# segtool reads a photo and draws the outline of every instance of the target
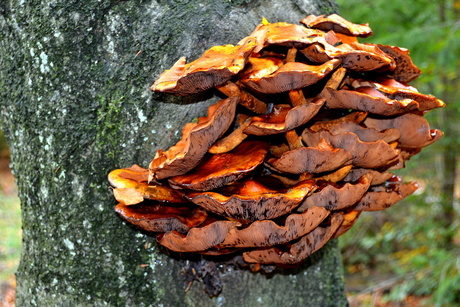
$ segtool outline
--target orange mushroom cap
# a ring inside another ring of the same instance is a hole
[[[260,136],[267,135],[277,134],[286,132],[304,124],[314,117],[319,111],[325,102],[323,99],[316,99],[312,102],[307,104],[297,106],[292,108],[285,105],[275,106],[272,112],[264,116],[253,117],[251,124],[242,131],[247,134]]]
[[[256,46],[256,42],[255,38],[248,37],[239,44],[235,46],[231,45],[216,46],[209,49],[198,59],[186,65],[185,56],[178,60],[170,69],[163,72],[151,87],[153,91],[172,93],[182,95],[197,93],[221,84],[227,81],[233,76],[237,74],[245,65],[248,57]]]
[[[392,179],[388,180],[386,185],[382,186],[372,187],[354,207],[353,210],[364,211],[376,211],[383,210],[390,207],[414,192],[418,189],[418,184],[414,182],[407,183],[403,183],[399,177],[395,176]]]
[[[257,78],[253,75],[248,78],[240,80],[244,85],[252,90],[260,93],[271,94],[284,92],[309,86],[316,83],[326,76],[340,64],[340,60],[333,59],[321,65],[317,66],[309,65],[298,62],[289,62],[285,64],[273,73],[263,76],[259,73]]]
[[[351,163],[353,159],[352,155],[347,151],[341,148],[334,148],[328,142],[323,141],[318,143],[317,146],[311,147],[302,147],[283,153],[280,158],[271,158],[267,160],[267,163],[274,169],[278,171],[292,174],[313,173],[321,173],[335,170]]]
[[[212,155],[205,159],[195,168],[186,174],[169,178],[170,185],[174,188],[183,188],[201,191],[211,190],[217,188],[230,184],[245,176],[262,163],[269,148],[269,144],[261,141],[246,141],[231,151],[227,153]]]
[[[359,179],[359,181],[353,184],[346,183],[341,186],[339,185],[326,182],[321,183],[317,181],[318,189],[312,195],[308,196],[297,210],[300,211],[317,206],[324,207],[329,210],[340,210],[353,205],[361,199],[370,186],[370,176],[365,175]]]
[[[253,251],[245,252],[243,255],[245,261],[250,263],[277,264],[295,264],[300,262],[325,245],[334,234],[342,223],[344,218],[342,213],[338,212],[331,215],[330,224],[324,227],[317,227],[312,231],[303,237],[297,242],[288,247],[288,251],[283,251],[276,247],[261,249],[257,249]]]
[[[380,172],[376,170],[360,168],[353,168],[346,176],[343,180],[345,182],[354,182],[360,179],[362,176],[367,175],[371,178],[370,183],[370,185],[380,185],[394,176],[392,173],[386,172]]]
[[[337,46],[333,46],[326,43],[321,43],[313,44],[302,49],[299,51],[303,54],[311,61],[318,63],[322,63],[334,59],[341,61],[341,66],[349,70],[354,71],[362,72],[380,70],[378,69],[390,70],[394,70],[396,65],[394,60],[389,56],[376,47],[354,42],[355,43],[341,44]]]
[[[151,178],[155,177],[161,179],[184,174],[192,169],[198,164],[215,141],[223,135],[233,121],[238,100],[238,97],[232,97],[220,101],[211,107],[208,116],[204,122],[197,124],[190,124],[184,128],[182,139],[174,146],[167,151],[158,153],[158,157],[155,157],[150,164],[149,169]]]
[[[337,108],[358,110],[380,115],[388,116],[397,115],[414,111],[419,110],[419,104],[414,100],[409,99],[397,100],[392,100],[379,92],[375,89],[368,87],[360,87],[359,91],[342,89],[343,90],[337,90],[329,88],[326,88],[317,96],[326,99],[326,106],[329,108]]]
[[[257,47],[252,51],[258,53],[265,47],[272,45],[279,45],[298,48],[320,41],[324,41],[325,34],[322,30],[309,29],[302,26],[279,21],[278,23],[271,23],[264,25],[262,24],[257,26],[255,30],[250,35],[250,37],[256,37],[257,43]]]
[[[373,142],[378,140],[382,140],[388,143],[394,142],[399,139],[401,134],[400,130],[393,128],[387,129],[380,131],[376,129],[371,128],[367,128],[352,122],[343,122],[335,125],[328,129],[329,132],[334,135],[346,132],[350,132],[356,134],[361,141],[369,142]]]
[[[421,116],[416,114],[406,114],[393,118],[380,119],[374,118],[367,118],[364,122],[366,126],[371,127],[380,131],[390,129],[398,129],[401,135],[398,141],[401,147],[412,148],[421,148],[429,145],[440,139],[443,135],[442,131],[435,129],[430,129],[430,126],[427,120]]]
[[[396,46],[376,45],[378,48],[390,56],[394,59],[396,63],[396,67],[394,71],[387,73],[393,78],[401,82],[408,83],[417,78],[421,74],[421,70],[415,65],[409,55],[409,50]]]
[[[127,221],[148,231],[155,232],[162,232],[175,231],[183,233],[187,232],[192,227],[196,227],[205,221],[207,217],[206,211],[198,207],[191,207],[188,205],[184,206],[184,204],[175,206],[160,204],[156,204],[144,203],[132,206],[128,206],[124,204],[120,203],[114,208],[116,212]]]
[[[305,143],[314,146],[322,139],[324,139],[330,143],[333,147],[342,148],[350,152],[353,157],[353,165],[359,167],[376,169],[390,164],[398,158],[398,151],[387,143],[381,140],[379,140],[372,142],[364,142],[360,140],[356,134],[350,132],[346,132],[335,135],[333,135],[327,131],[322,131],[315,133],[311,133],[306,128],[302,134],[302,137]]]
[[[142,168],[137,165],[133,165],[132,167],[128,168],[114,170],[109,173],[108,178],[109,182],[114,188],[114,195],[117,200],[118,201],[126,205],[131,205],[139,203],[146,199],[172,203],[183,203],[184,199],[181,193],[165,185],[156,183],[154,184],[148,184],[148,170]]]
[[[387,97],[391,99],[401,100],[408,99],[414,100],[418,102],[420,111],[425,111],[445,106],[444,102],[432,95],[428,95],[422,94],[415,90],[406,88],[397,87],[393,87],[385,85],[375,82],[371,82],[367,82],[374,87],[380,92],[384,94]]]
[[[204,251],[213,247],[223,242],[231,228],[241,225],[239,222],[231,221],[223,221],[219,220],[200,227],[191,228],[185,235],[175,231],[168,232],[157,236],[157,242],[171,250],[178,252],[195,252]]]
[[[333,30],[338,33],[352,36],[367,37],[373,34],[371,29],[368,24],[355,24],[351,22],[336,14],[332,14],[328,16],[322,15],[318,16],[310,15],[299,21],[306,26],[310,28],[319,29],[325,31]]]
[[[232,189],[227,196],[224,191],[220,192],[193,192],[188,194],[187,198],[192,202],[208,211],[224,216],[240,220],[248,220],[252,221],[256,220],[271,219],[284,215],[299,205],[302,200],[316,189],[314,181],[308,180],[302,182],[290,188],[278,191],[270,189],[258,182],[253,180],[246,180],[241,183]]]
[[[272,246],[289,242],[302,236],[311,231],[315,228],[329,215],[329,211],[324,208],[314,207],[306,210],[300,214],[290,214],[286,219],[283,227],[271,220],[256,221],[252,223],[247,227],[240,229],[235,227],[231,228],[224,241],[218,247],[233,247],[240,248],[257,247]]]

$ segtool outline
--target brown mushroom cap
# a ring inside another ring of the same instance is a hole
[[[355,224],[359,217],[362,211],[352,210],[350,211],[345,213],[344,215],[344,219],[342,223],[333,236],[333,238],[336,238],[345,233]]]
[[[309,65],[298,62],[289,62],[285,64],[273,73],[268,75],[257,77],[250,76],[252,77],[250,78],[240,80],[245,86],[259,93],[271,94],[280,93],[309,86],[316,83],[327,75],[340,64],[340,60],[334,59],[318,66]]]
[[[396,63],[396,67],[394,71],[389,73],[392,77],[398,81],[402,82],[407,83],[415,79],[421,74],[421,70],[413,63],[409,55],[409,50],[395,46],[377,45],[378,48],[390,56],[394,59]]]
[[[364,127],[352,122],[343,122],[331,127],[328,131],[334,135],[346,132],[350,132],[357,135],[361,141],[368,142],[373,142],[378,140],[382,140],[388,143],[394,142],[399,139],[401,134],[399,130],[395,128],[391,128],[380,131],[376,129]]]
[[[158,242],[158,243],[173,251],[180,252],[195,252],[204,251],[222,243],[227,235],[231,228],[242,225],[238,222],[232,221],[225,221],[217,220],[203,226],[191,228],[186,235],[180,233],[175,231],[167,232],[156,237]]]
[[[406,83],[399,81],[396,80],[392,78],[384,77],[379,77],[381,78],[377,78],[379,84],[381,84],[381,85],[393,88],[402,89],[406,89],[411,91],[418,92],[418,90],[414,87]]]
[[[175,231],[183,233],[187,232],[191,227],[195,227],[203,223],[207,217],[206,211],[201,208],[183,204],[181,205],[173,206],[161,204],[142,203],[134,206],[129,206],[119,203],[115,208],[116,212],[127,221],[148,231],[155,232],[162,232]]]
[[[112,170],[108,176],[109,183],[115,188],[113,192],[116,200],[126,205],[131,205],[139,203],[146,199],[174,203],[183,203],[184,199],[181,193],[167,186],[156,183],[157,184],[148,184],[148,170],[142,168],[137,165],[133,165],[132,167],[128,168]]]
[[[352,85],[356,84],[360,85],[362,84],[373,87],[390,99],[399,100],[409,99],[417,101],[419,104],[419,111],[425,111],[445,106],[444,102],[432,95],[427,95],[419,93],[415,88],[410,89],[412,88],[397,86],[402,83],[399,83],[396,87],[388,85],[384,85],[376,82],[370,81],[364,81],[356,80]]]
[[[370,185],[380,185],[394,176],[394,174],[387,172],[380,172],[376,170],[360,168],[353,168],[346,176],[343,180],[343,181],[348,182],[354,182],[358,180],[360,178],[365,175],[369,175],[370,179],[371,177]]]
[[[335,108],[350,109],[388,116],[411,112],[419,109],[419,104],[415,101],[410,99],[396,100],[392,100],[381,94],[375,89],[368,87],[363,87],[358,90],[345,90],[347,89],[338,90],[326,88],[317,96],[326,99],[326,106],[329,108]]]
[[[231,229],[223,242],[218,247],[235,247],[239,248],[272,246],[289,242],[302,236],[311,231],[315,228],[329,215],[329,211],[324,208],[317,207],[313,207],[300,214],[291,214],[287,217],[283,227],[271,220],[256,221],[250,224],[248,227],[241,229],[235,227]]]
[[[365,120],[365,125],[381,131],[383,130],[395,128],[399,130],[401,134],[399,141],[401,147],[412,148],[421,148],[429,145],[440,139],[443,135],[442,131],[435,129],[431,129],[427,120],[421,116],[416,114],[405,114],[394,118],[380,119],[370,117]]]
[[[413,156],[421,151],[421,148],[401,148],[398,157],[397,162],[392,164],[387,170],[389,171],[392,170],[396,170],[401,169],[405,167],[405,163]]]
[[[203,160],[198,166],[189,172],[183,175],[172,177],[168,180],[172,188],[182,188],[200,191],[206,191],[221,187],[232,183],[245,176],[263,162],[266,154],[269,148],[269,144],[262,141],[246,141],[230,152],[221,154],[211,155]]]
[[[316,147],[302,147],[283,153],[280,158],[272,158],[267,160],[268,165],[278,171],[293,174],[310,173],[320,173],[335,170],[343,166],[351,163],[353,159],[352,155],[346,150],[339,148],[335,148],[323,140],[323,142],[319,142]]]
[[[270,75],[276,71],[284,65],[284,61],[278,57],[262,57],[250,56],[244,70],[239,73],[239,79],[243,80],[250,79],[256,79],[264,77]]]
[[[330,221],[330,225],[323,227],[319,226],[309,233],[301,238],[299,241],[291,245],[287,251],[283,251],[276,247],[261,249],[256,249],[256,250],[243,253],[244,260],[249,263],[280,264],[295,264],[300,262],[325,245],[334,234],[342,223],[344,218],[342,212],[338,212],[331,215]]]
[[[259,136],[277,134],[286,132],[304,124],[307,122],[317,114],[325,102],[323,99],[316,99],[312,102],[304,105],[300,105],[292,108],[284,105],[274,107],[274,109],[271,113],[264,116],[253,117],[251,124],[242,131],[246,134],[257,135]]]
[[[397,160],[398,156],[398,151],[394,149],[391,145],[381,140],[379,140],[372,142],[364,142],[359,139],[357,135],[350,132],[346,132],[335,135],[330,134],[328,131],[320,131],[316,133],[311,133],[306,128],[302,134],[303,141],[310,146],[315,146],[322,139],[324,139],[334,147],[338,148],[342,148],[350,152],[353,157],[353,165],[357,167],[376,169],[387,165]]]
[[[306,46],[315,42],[324,40],[325,34],[322,30],[309,29],[299,25],[282,22],[270,23],[265,25],[261,24],[250,34],[250,37],[256,37],[258,46],[252,51],[257,53],[265,47],[271,45],[280,45],[290,47],[295,47],[297,48]]]
[[[372,187],[355,206],[353,210],[366,211],[376,211],[383,210],[390,207],[414,192],[418,189],[418,185],[414,182],[406,183],[402,183],[399,178],[395,176],[386,183],[389,183],[385,186]]]
[[[236,187],[227,195],[216,192],[193,192],[188,194],[187,198],[192,202],[208,211],[224,216],[240,220],[248,220],[253,221],[257,220],[272,219],[284,215],[300,204],[302,200],[316,189],[314,181],[308,180],[302,182],[288,189],[278,191],[270,189],[258,182],[253,180],[246,180]]]
[[[337,45],[337,47],[324,43],[313,44],[302,49],[299,51],[303,54],[311,61],[318,63],[322,63],[334,59],[341,61],[341,66],[349,70],[363,72],[376,70],[385,68],[388,69],[394,69],[395,63],[393,59],[376,47],[372,47],[364,44],[360,44],[355,42],[355,43]]]
[[[162,179],[186,173],[195,167],[201,160],[208,150],[214,143],[219,138],[227,131],[235,116],[235,111],[238,100],[237,96],[221,100],[210,108],[207,119],[203,123],[197,124],[189,124],[188,128],[184,130],[182,138],[178,143],[167,151],[158,153],[158,157],[152,160],[149,167],[150,171],[150,176],[158,179]]]
[[[328,16],[320,15],[321,16],[310,15],[299,22],[310,28],[319,29],[325,31],[333,30],[335,32],[340,33],[351,36],[367,37],[373,34],[371,29],[368,24],[355,24],[351,22],[336,14],[332,14]]]
[[[235,46],[231,45],[215,46],[207,50],[199,59],[187,64],[184,56],[176,62],[171,69],[164,71],[151,87],[152,91],[157,91],[177,94],[182,95],[197,93],[221,84],[227,81],[244,67],[248,57],[256,46],[256,42],[255,38],[248,37],[239,44]]]
[[[339,118],[330,120],[323,120],[314,122],[308,129],[312,132],[317,132],[321,130],[327,130],[329,131],[334,126],[341,123],[346,122],[350,122],[358,124],[362,123],[367,116],[369,114],[366,112],[352,112],[348,114]]]
[[[319,188],[312,194],[306,198],[302,204],[297,210],[300,211],[317,206],[320,207],[324,207],[329,210],[339,210],[353,205],[361,199],[370,186],[370,176],[364,175],[366,176],[361,177],[358,182],[354,184],[346,183],[342,186],[335,184],[324,182],[316,182]]]

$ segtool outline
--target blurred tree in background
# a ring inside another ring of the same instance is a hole
[[[456,172],[458,163],[457,152],[460,143],[459,132],[460,106],[458,93],[460,89],[460,57],[460,30],[460,0],[413,0],[404,2],[393,0],[376,0],[362,5],[362,1],[353,0],[349,1],[339,1],[342,16],[360,23],[369,22],[375,34],[371,38],[373,42],[384,44],[401,46],[410,50],[414,63],[422,69],[424,74],[412,83],[422,92],[432,94],[448,103],[446,108],[430,113],[430,122],[434,122],[445,134],[443,140],[431,148],[423,150],[438,155],[439,163],[436,167],[437,177],[439,184],[435,186],[443,197],[441,211],[437,213],[444,221],[446,226],[452,225],[456,218],[454,207],[455,200]]]
[[[458,178],[457,174],[459,159],[457,155],[460,142],[460,69],[460,0],[412,0],[408,1],[386,0],[376,0],[364,3],[357,0],[339,0],[340,14],[345,18],[357,23],[369,23],[374,32],[370,39],[375,43],[400,46],[409,49],[414,62],[423,72],[422,76],[410,83],[423,93],[432,94],[446,102],[447,107],[430,112],[427,116],[432,126],[441,129],[445,134],[442,139],[429,148],[425,148],[420,155],[414,157],[405,170],[397,171],[406,179],[420,181],[422,188],[418,195],[410,197],[404,202],[398,205],[398,211],[391,209],[381,213],[377,221],[372,221],[364,216],[341,243],[344,249],[345,261],[351,263],[369,263],[384,262],[386,268],[399,275],[404,281],[389,294],[391,299],[404,298],[403,294],[432,295],[435,305],[451,304],[460,302],[460,280],[459,269],[460,257],[459,244],[460,240],[458,202]],[[382,255],[391,255],[385,259],[377,259]]]

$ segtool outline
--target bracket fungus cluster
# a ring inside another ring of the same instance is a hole
[[[423,115],[430,110],[444,106],[443,102],[431,95],[422,94],[407,84],[421,73],[410,58],[407,50],[399,47],[359,43],[358,38],[373,34],[368,25],[354,24],[337,15],[323,16],[310,15],[297,24],[262,22],[252,33],[237,44],[212,47],[199,58],[189,63],[182,57],[152,84],[152,90],[179,95],[188,95],[211,89],[222,99],[208,108],[208,115],[184,126],[181,140],[166,151],[159,150],[147,169],[136,166],[112,171],[108,176],[118,203],[115,210],[127,221],[155,234],[159,244],[174,252],[230,257],[239,255],[252,269],[267,265],[292,266],[300,263],[329,240],[347,232],[362,212],[386,209],[415,191],[418,186],[413,182],[406,183],[390,172],[402,168],[409,158],[441,137],[443,132],[431,128]]]

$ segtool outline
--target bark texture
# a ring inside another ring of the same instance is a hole
[[[210,1],[205,0],[175,1],[140,1],[102,0],[74,1],[55,0],[5,1],[0,4],[0,126],[4,131],[10,144],[13,170],[17,180],[22,207],[23,221],[23,253],[17,276],[17,306],[279,306],[346,306],[340,255],[334,241],[310,258],[303,268],[294,272],[277,273],[270,277],[221,266],[223,293],[211,300],[203,291],[203,285],[196,282],[186,294],[182,270],[183,263],[162,253],[149,237],[122,221],[112,210],[115,204],[105,176],[111,170],[136,163],[146,167],[157,149],[166,149],[179,139],[182,125],[205,113],[205,108],[215,100],[197,96],[182,98],[150,93],[149,87],[157,76],[184,54],[191,61],[212,45],[237,42],[250,33],[264,16],[271,22],[284,21],[296,23],[308,13],[332,13],[337,9],[332,1],[299,0],[283,1]]]

